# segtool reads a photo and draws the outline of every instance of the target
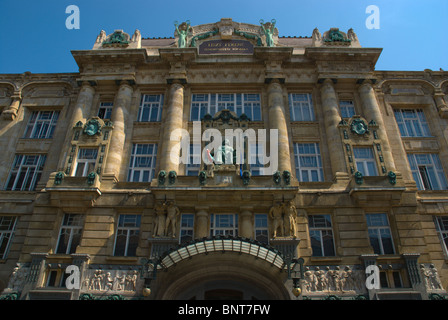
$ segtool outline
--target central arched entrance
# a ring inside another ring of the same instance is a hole
[[[156,280],[152,282],[151,288],[154,295],[151,299],[174,300],[278,300],[291,299],[289,291],[285,285],[287,281],[287,273],[283,271],[282,259],[277,257],[274,251],[267,252],[263,248],[254,246],[246,252],[237,247],[230,250],[210,250],[206,252],[199,252],[202,243],[197,245],[195,254],[188,256],[186,250],[180,249],[171,253],[170,257],[166,256],[163,260],[166,267],[158,271]],[[209,249],[213,247],[208,243]],[[191,247],[188,253],[192,253]],[[235,240],[234,244],[239,244]]]

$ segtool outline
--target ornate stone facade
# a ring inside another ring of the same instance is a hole
[[[100,31],[91,50],[71,51],[80,72],[63,74],[0,74],[0,82],[0,185],[0,299],[205,299],[229,294],[242,299],[447,299],[448,169],[448,73],[444,71],[380,71],[374,69],[382,49],[362,47],[353,29],[344,32],[335,27],[322,33],[316,28],[310,37],[280,37],[275,20],[254,25],[223,19],[215,23],[194,26],[194,21],[175,22],[172,39],[143,38],[138,29],[133,33]],[[377,273],[371,281],[366,270],[373,266]],[[224,139],[211,145],[220,134]],[[80,282],[70,288],[74,277]],[[188,138],[187,147],[180,142]]]

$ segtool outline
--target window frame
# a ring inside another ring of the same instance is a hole
[[[185,164],[185,175],[188,176],[198,176],[200,169],[202,153],[201,152],[201,144],[196,144],[191,143],[189,146],[187,160],[188,158],[188,162],[189,163]]]
[[[186,243],[194,239],[194,233],[195,215],[191,213],[185,213],[181,214],[180,224],[179,237],[179,244]],[[183,240],[183,238],[187,238],[191,240]]]
[[[411,138],[432,137],[431,131],[424,112],[423,108],[394,108],[394,116],[398,127],[400,132],[400,137]],[[415,117],[405,117],[405,112],[411,112],[415,114]],[[419,130],[420,134],[417,134]]]
[[[85,217],[81,214],[64,214],[59,230],[58,239],[56,246],[55,253],[60,254],[71,254],[76,252],[76,248],[81,242],[82,234],[84,227],[84,219]],[[68,235],[69,239],[67,243],[65,252],[60,252],[60,249],[62,233],[65,230],[70,230]],[[73,238],[79,233],[79,238],[78,243],[73,247]],[[79,224],[75,225],[70,223],[70,218],[78,219],[78,221],[73,221]]]
[[[412,175],[416,183],[418,189],[422,191],[429,190],[448,190],[448,183],[446,175],[438,154],[436,153],[407,153],[408,163],[410,167]],[[424,177],[422,177],[421,172],[422,167],[425,167],[426,176],[430,185],[429,188],[425,184]],[[428,163],[421,163],[421,160],[423,160],[423,156],[425,156]],[[431,167],[432,173],[428,174],[428,171]]]
[[[351,118],[355,115],[356,115],[355,105],[353,99],[340,99],[339,102],[339,109],[341,118]],[[348,110],[352,110],[352,112],[350,111]]]
[[[291,122],[315,122],[316,120],[314,109],[312,94],[310,93],[288,93],[288,101],[290,112],[290,118]],[[301,101],[300,97],[307,98]],[[305,108],[308,108],[308,112],[305,112]],[[305,117],[304,115],[307,113],[309,114]],[[309,120],[308,118],[309,115]]]
[[[164,98],[164,94],[142,94],[137,117],[137,122],[161,122],[162,115],[163,111]],[[155,108],[157,112],[155,121],[152,116],[154,111]],[[146,113],[145,108],[149,109]],[[153,98],[156,100],[154,101],[150,100]]]
[[[201,121],[206,114],[214,115],[221,110],[227,109],[235,113],[238,117],[244,114],[252,121],[262,121],[261,93],[193,93],[191,98],[190,111],[190,121]]]
[[[46,160],[46,154],[16,154],[13,161],[4,189],[8,191],[34,191],[42,175]],[[22,170],[26,170],[25,175],[22,181],[21,186],[18,190],[16,185],[20,182],[22,174]],[[27,164],[29,157],[37,157],[34,164]],[[10,189],[9,187],[12,178],[15,173],[14,179]],[[31,172],[32,175],[31,180],[29,180],[30,174],[30,169],[34,169]],[[28,184],[28,187],[25,186]]]
[[[100,102],[97,115],[98,117],[104,120],[110,120],[112,115],[112,111],[113,109],[114,103],[110,101],[102,101],[104,102]],[[102,113],[102,110],[104,110],[104,115],[100,114]],[[109,115],[109,117],[106,116]]]
[[[322,160],[319,143],[299,143],[295,142],[293,145],[294,150],[295,170],[298,181],[302,182],[320,182],[324,181],[323,167]],[[313,167],[307,166],[301,166],[301,157],[314,158],[317,166]],[[315,153],[300,153],[301,148],[306,148],[311,149],[307,146],[313,146]],[[306,171],[308,175],[308,181],[305,181],[302,171]],[[313,172],[316,171],[317,175],[317,180],[315,181],[313,179]]]
[[[262,243],[269,245],[269,223],[268,214],[254,214],[254,239]],[[266,241],[261,240],[257,239],[260,237],[265,237]],[[261,225],[256,223],[258,222],[262,224]]]
[[[1,217],[0,215],[0,249],[4,248],[3,252],[0,252],[0,260],[4,260],[7,259],[9,252],[10,248],[12,244],[15,233],[16,227],[18,222],[18,218],[19,217],[15,216],[2,215]],[[5,217],[6,218],[11,218],[12,221],[9,222],[9,226],[7,226],[7,229],[3,230],[3,225]],[[3,245],[6,237],[7,240],[5,245]]]
[[[215,214],[210,214],[210,236],[217,236],[230,235],[236,237],[238,236],[239,227],[238,225],[238,221],[239,217],[238,214],[214,213]],[[217,216],[222,217],[227,216],[232,217],[232,221],[230,222],[234,225],[231,227],[220,227],[215,225],[220,221],[217,222],[216,219]],[[219,232],[223,230],[223,233]]]
[[[445,257],[448,257],[448,216],[433,216],[434,223],[435,225],[436,231],[438,235]],[[439,219],[444,220],[446,219],[446,229],[445,227],[445,223],[440,223]]]
[[[141,214],[120,214],[118,217],[116,227],[114,243],[113,252],[113,256],[124,257],[135,257],[137,253],[130,255],[129,252],[130,238],[133,236],[137,237],[137,243],[135,247],[135,251],[137,251],[141,234]],[[117,243],[119,235],[119,231],[126,231],[126,237],[123,254],[118,254],[122,252],[117,252]],[[124,224],[126,223],[125,219],[131,217],[131,216],[135,218],[135,226],[125,226]],[[133,230],[136,234],[130,234]],[[120,226],[120,224],[122,221],[124,225]]]
[[[74,166],[74,170],[72,174],[75,177],[87,177],[91,172],[95,172],[95,170],[97,162],[99,152],[97,147],[90,147],[86,146],[86,147],[83,146],[78,148],[78,151]],[[94,160],[93,158],[80,158],[81,152],[85,150],[87,150],[94,151],[95,156]],[[81,163],[83,165],[82,174],[78,176],[78,170]],[[94,169],[89,172],[89,168]],[[88,166],[90,165],[88,164],[92,165],[94,166]]]
[[[396,254],[395,246],[393,238],[392,230],[390,224],[388,216],[386,213],[366,213],[366,220],[370,245],[374,249],[374,253],[379,255]],[[383,232],[381,231],[386,231],[390,239],[392,252],[385,253],[384,243]],[[381,223],[386,223],[383,225],[371,225],[373,216],[381,216]],[[376,240],[379,245],[379,252],[375,252],[375,248],[372,244],[372,237],[376,235]]]
[[[158,144],[156,143],[133,143],[130,158],[130,162],[128,168],[127,182],[150,182],[155,176],[155,170],[157,162]],[[149,158],[151,163],[150,166],[139,167],[135,165],[138,164],[138,159],[142,159],[145,158]],[[149,150],[150,146],[152,151],[151,153],[138,153],[140,148],[145,148],[145,147]],[[145,179],[145,171],[149,171],[149,180],[147,181]],[[136,171],[139,172],[138,177],[138,181],[134,181]]]
[[[378,164],[376,159],[376,155],[373,147],[369,146],[354,146],[353,149],[353,155],[355,164],[357,171],[361,172],[364,176],[378,176]],[[357,157],[356,152],[356,150],[362,150],[360,149],[369,150],[371,153],[372,157],[370,158]],[[374,165],[373,166],[374,172],[370,172],[369,165],[369,163]],[[360,168],[359,164],[362,164],[362,168]]]
[[[333,229],[333,225],[332,220],[330,214],[314,214],[308,216],[308,226],[310,239],[310,243],[312,251],[312,257],[323,257],[336,256],[336,250],[335,235]],[[313,248],[313,237],[311,233],[318,232],[320,241],[320,249],[321,255],[318,255]],[[325,231],[325,236],[331,236],[331,249],[333,254],[325,252],[324,235],[322,231]],[[326,225],[329,221],[329,226],[311,226],[311,222],[315,223],[314,219],[317,217],[323,217]]]
[[[28,121],[24,134],[23,138],[28,139],[52,139],[55,131],[60,114],[60,111],[56,110],[41,110],[37,111],[32,111],[31,115]],[[50,119],[38,119],[47,113],[51,113]]]

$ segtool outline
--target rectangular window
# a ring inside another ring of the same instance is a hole
[[[250,144],[249,145],[249,153],[248,158],[249,156],[248,162],[250,166],[250,172],[252,176],[259,176],[264,174],[264,155],[265,157],[264,147],[262,143],[252,143]]]
[[[440,239],[443,250],[446,256],[448,256],[448,216],[435,216],[434,218],[434,222]]]
[[[269,243],[269,237],[268,222],[268,218],[267,214],[255,214],[254,229],[255,236],[255,240],[256,240],[262,243],[267,244]]]
[[[56,253],[61,254],[70,254],[75,253],[77,247],[80,243],[82,233],[83,223],[83,215],[77,214],[65,214],[61,225],[56,249]]]
[[[189,152],[188,157],[188,162],[186,165],[186,173],[184,173],[188,176],[198,176],[200,170],[201,158],[201,145],[199,144],[190,144]]]
[[[210,221],[210,231],[211,236],[221,235],[225,235],[238,236],[238,214],[211,214]]]
[[[84,177],[88,175],[89,173],[94,172],[95,167],[96,163],[97,153],[98,155],[98,149],[88,148],[80,148],[78,152],[78,156],[76,160],[76,168],[74,172],[74,176],[79,177]]]
[[[140,231],[141,217],[140,215],[120,215],[117,228],[115,243],[114,248],[114,256],[136,256],[136,250],[138,246],[139,235]]]
[[[6,190],[19,191],[30,191],[34,190],[36,185],[39,181],[42,173],[46,158],[46,155],[16,155],[13,164],[9,177],[6,184]]]
[[[113,102],[101,102],[100,105],[98,112],[98,117],[102,119],[111,119],[111,117],[113,106]]]
[[[386,214],[366,214],[367,225],[368,227],[368,232],[371,246],[373,247],[375,254],[395,254],[394,249],[392,237],[391,232]]]
[[[341,116],[343,118],[350,118],[355,115],[355,111],[354,104],[352,100],[340,100],[339,105]]]
[[[306,94],[290,93],[289,96],[289,103],[290,115],[291,121],[315,121],[312,99],[312,94]]]
[[[431,135],[428,124],[426,118],[422,109],[395,109],[394,112],[397,123],[402,137],[430,137]]]
[[[186,243],[193,240],[194,238],[194,214],[182,214],[181,217],[180,229],[180,233],[179,242],[182,243]]]
[[[448,189],[446,177],[439,158],[437,154],[408,154],[408,158],[412,173],[415,181],[419,190],[444,190]]]
[[[226,93],[228,94],[193,94],[190,113],[190,121],[199,121],[207,114],[214,116],[216,112],[226,109],[236,113],[238,117],[244,114],[252,121],[261,121],[261,103],[260,94]]]
[[[323,181],[323,172],[320,151],[318,143],[294,143],[294,152],[296,172],[296,176],[300,182],[312,182]]]
[[[156,161],[157,151],[157,144],[133,144],[128,175],[128,182],[150,182],[154,178],[155,172]]]
[[[378,175],[377,171],[377,167],[374,155],[373,149],[368,147],[354,147],[353,150],[356,166],[357,170],[362,173],[363,176],[376,176]]]
[[[332,225],[330,215],[309,215],[309,229],[311,242],[312,252],[312,256],[335,256],[335,250],[333,234]]]
[[[13,237],[17,220],[17,218],[13,216],[0,216],[0,259],[6,259]]]
[[[142,122],[157,122],[161,121],[162,112],[164,96],[163,94],[146,94],[141,96],[141,102],[139,108],[138,117],[137,121]]]
[[[33,111],[32,113],[25,132],[24,138],[43,139],[47,139],[52,138],[54,133],[60,112],[58,111]]]

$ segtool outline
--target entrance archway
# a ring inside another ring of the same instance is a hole
[[[164,272],[159,272],[156,280],[152,286],[154,294],[153,299],[172,300],[204,300],[208,299],[215,300],[225,299],[230,300],[281,300],[290,299],[290,295],[284,284],[287,279],[287,274],[264,260],[249,255],[232,252],[214,252],[207,254],[196,255],[191,259],[186,259],[171,267]]]

